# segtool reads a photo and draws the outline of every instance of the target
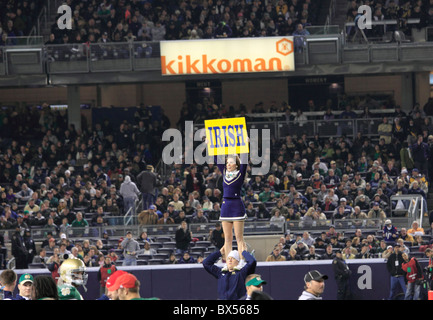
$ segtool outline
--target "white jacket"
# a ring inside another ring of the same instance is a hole
[[[125,179],[126,180],[122,183],[119,191],[123,198],[134,198],[135,200],[138,199],[138,194],[139,196],[140,192],[137,187],[135,183],[131,181],[130,177],[126,175]]]

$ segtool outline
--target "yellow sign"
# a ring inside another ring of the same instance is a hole
[[[293,36],[287,36],[285,37],[236,38],[224,39],[214,39],[167,41],[160,41],[161,61],[161,71],[162,75],[220,74],[238,73],[274,72],[295,71]]]
[[[210,120],[205,120],[205,125],[208,153],[210,156],[218,155],[223,155],[234,154],[249,153],[248,137],[245,118],[241,118],[234,118]]]

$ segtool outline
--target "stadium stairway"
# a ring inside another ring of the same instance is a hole
[[[335,0],[336,2],[335,7],[335,13],[333,18],[330,24],[333,25],[338,25],[340,30],[343,30],[346,20],[348,5],[349,2],[346,0]]]
[[[326,19],[328,15],[329,11],[330,3],[331,5],[331,0],[323,0],[317,3],[321,3],[319,5],[318,12],[318,16],[316,20],[315,24],[319,26],[325,25]]]
[[[429,213],[433,211],[433,188],[430,188],[427,198],[427,207],[429,211],[427,212]],[[423,228],[430,227],[429,222],[429,217],[424,217],[423,222]]]
[[[44,40],[44,43],[49,40],[49,36],[51,32],[51,26],[56,22],[56,18],[60,15],[57,12],[58,7],[52,4],[50,12],[47,12],[47,24],[41,28],[40,33],[41,33],[40,36],[43,36]]]

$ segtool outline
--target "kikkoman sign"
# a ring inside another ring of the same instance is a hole
[[[205,74],[245,73],[260,72],[272,72],[295,71],[293,37],[265,37],[263,38],[239,38],[227,39],[164,41],[160,41],[161,59],[161,71],[162,75],[182,75]]]

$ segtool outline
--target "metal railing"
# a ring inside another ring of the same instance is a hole
[[[35,46],[41,46],[44,44],[42,36],[30,35],[28,36],[22,36],[8,37],[6,40],[6,44],[5,48],[14,48],[21,47],[25,48]]]
[[[161,69],[160,47],[159,42],[119,42],[46,45],[42,44],[43,37],[25,37],[21,40],[29,47],[35,46],[44,51],[44,59],[40,64],[46,64],[45,73],[53,74],[83,73],[133,71],[148,71]],[[424,62],[430,62],[433,51],[433,43],[425,42],[410,43],[398,42],[392,42],[384,44],[346,45],[344,41],[344,36],[340,34],[324,34],[320,35],[295,36],[295,64],[298,69],[308,65],[333,64],[337,65],[342,64],[356,63],[407,62],[419,63]],[[333,26],[322,27],[318,26],[317,32],[330,33]],[[0,47],[1,51],[15,47],[15,45]],[[7,58],[0,64],[4,66],[8,64]]]
[[[345,135],[352,138],[356,137],[357,133],[361,132],[364,137],[375,137],[379,136],[377,131],[378,125],[383,122],[383,118],[362,118],[358,119],[343,119],[321,120],[304,120],[300,122],[296,121],[282,121],[278,120],[258,121],[248,121],[249,130],[254,129],[260,130],[269,128],[271,136],[280,139],[290,135],[299,137],[306,133],[308,138],[312,138],[317,135],[323,138]],[[194,124],[194,130],[198,130],[204,128],[204,124]],[[272,114],[267,114],[268,117],[272,117]]]
[[[338,25],[334,25],[326,24],[323,26],[306,26],[305,28],[310,34],[311,35],[332,35],[339,34],[339,27]]]
[[[141,195],[139,199],[135,201],[134,205],[135,209],[135,215],[132,207],[128,209],[123,218],[123,224],[126,225],[132,225],[137,224],[137,219],[138,213],[141,210],[143,201]]]
[[[107,233],[111,238],[124,237],[127,231],[131,231],[136,237],[143,231],[147,232],[149,236],[153,237],[164,236],[175,236],[176,231],[180,226],[177,224],[171,224],[139,225],[137,224],[133,225],[117,224],[119,225],[99,226],[94,227],[92,226],[82,228],[74,227],[69,227],[66,231],[68,238],[91,239],[97,239],[102,238],[104,233]],[[282,225],[278,225],[269,221],[245,221],[244,235],[271,234],[284,234],[285,228],[284,224]],[[189,224],[189,228],[193,234],[193,236],[205,236],[209,235],[209,232],[215,228],[215,223],[211,223]],[[52,229],[40,228],[31,228],[31,235],[33,240],[38,241],[46,240],[46,233]],[[9,234],[5,238],[9,237],[16,231],[12,230],[5,230],[4,235]],[[59,233],[53,233],[55,238],[59,238]]]
[[[428,212],[427,202],[422,195],[412,194],[408,194],[404,195],[394,195],[390,197],[390,202],[392,206],[391,213],[392,219],[400,225],[406,227],[410,227],[413,221],[418,221],[419,225],[422,226],[423,222],[424,213]]]
[[[327,26],[331,24],[335,15],[336,7],[336,0],[331,0],[328,13],[325,24],[325,26]],[[338,31],[337,33],[339,33]]]
[[[415,25],[421,23],[419,18],[414,19],[413,17],[409,19],[393,19],[377,20],[371,21],[372,31],[375,28],[380,27],[381,34],[378,39],[370,38],[370,40],[390,40],[383,38],[388,32],[390,25],[392,31],[399,30],[399,26],[403,23],[407,25]],[[354,21],[349,22],[345,22],[343,30],[344,37],[346,41],[352,40],[348,38],[356,27]],[[365,33],[369,29],[364,29]]]
[[[66,44],[50,45],[44,46],[47,68],[48,73],[56,74],[57,73],[76,73],[99,72],[127,71],[134,70],[152,70],[160,68],[160,53],[159,42],[122,42],[118,43],[111,42],[107,43],[92,43],[89,45],[85,43],[75,44]]]

